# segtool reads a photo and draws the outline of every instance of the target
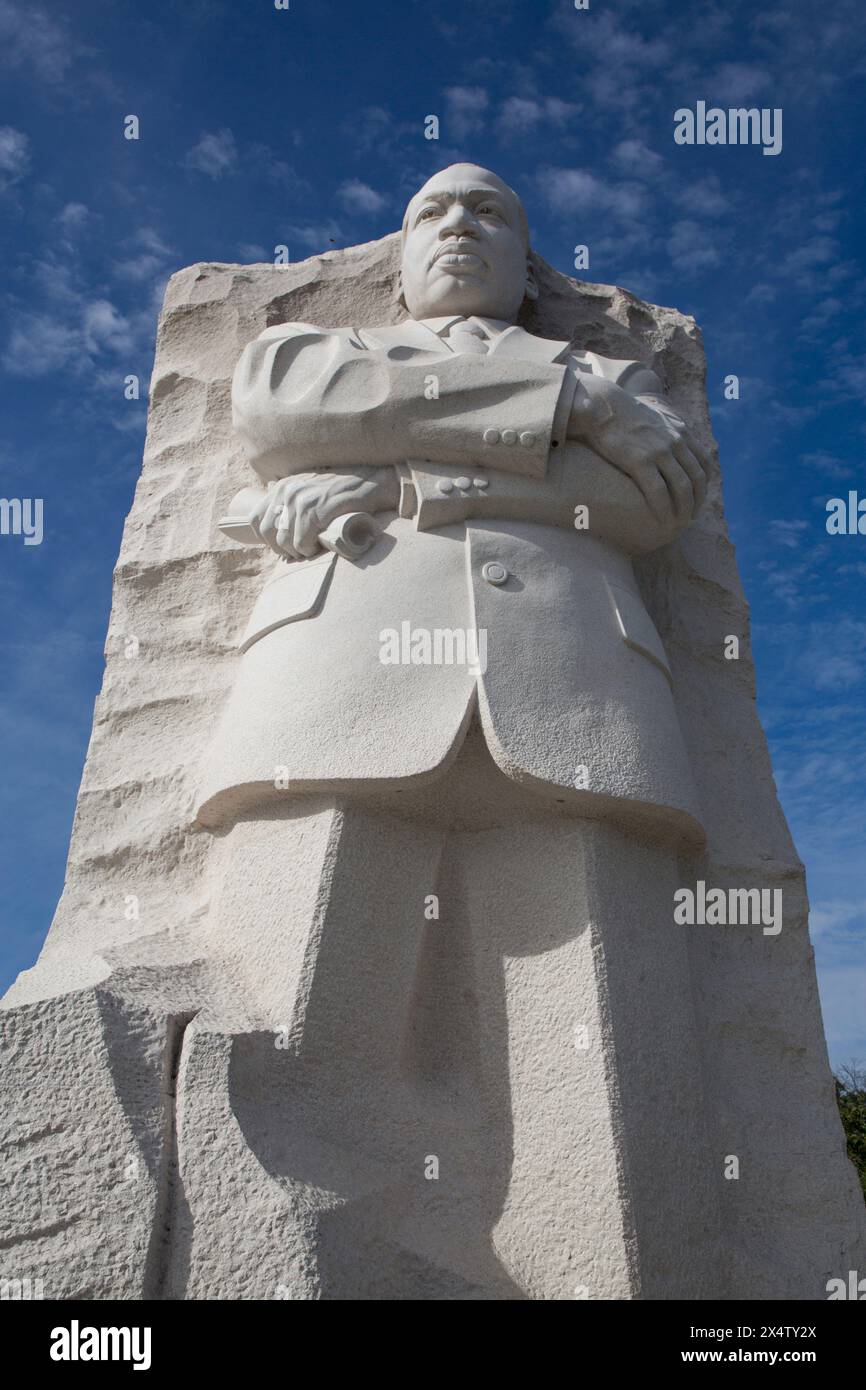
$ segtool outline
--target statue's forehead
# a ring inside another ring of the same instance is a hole
[[[464,171],[443,171],[427,181],[410,200],[409,207],[423,197],[444,196],[465,196],[476,193],[486,194],[495,193],[516,203],[515,194],[496,175],[478,168],[469,167]]]

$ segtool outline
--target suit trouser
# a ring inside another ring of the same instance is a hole
[[[187,1031],[178,1080],[179,1202],[165,1293],[186,1298],[556,1299],[713,1296],[718,1282],[715,1164],[709,1161],[684,930],[672,922],[678,863],[671,848],[639,842],[609,824],[574,818],[554,799],[521,789],[496,768],[475,725],[450,771],[424,788],[376,798],[308,798],[235,825],[223,842],[222,892],[216,915],[219,951],[249,1014],[245,1031],[221,1029],[199,1016]]]

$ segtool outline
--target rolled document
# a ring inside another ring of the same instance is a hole
[[[337,554],[353,560],[358,558],[371,548],[380,533],[380,528],[374,517],[369,514],[361,512],[353,512],[338,518],[327,527],[319,536],[319,543]]]
[[[325,548],[350,560],[356,560],[374,544],[381,530],[373,516],[362,512],[353,512],[335,519],[319,536],[319,543]],[[241,490],[231,501],[229,515],[218,521],[218,529],[231,539],[243,544],[263,544],[262,540],[250,519],[262,500],[262,491],[253,487],[248,487]]]

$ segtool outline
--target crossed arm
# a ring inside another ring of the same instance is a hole
[[[563,365],[482,356],[448,357],[408,348],[370,351],[347,333],[327,333],[307,325],[286,325],[266,332],[246,349],[237,370],[233,389],[234,421],[254,468],[269,486],[253,522],[263,540],[277,553],[298,559],[316,554],[320,532],[347,512],[397,510],[401,491],[396,465],[412,458],[474,469],[487,465],[490,489],[452,516],[513,516],[571,527],[576,505],[589,506],[590,531],[629,550],[650,550],[669,541],[690,522],[705,497],[708,461],[664,398],[656,376],[643,367],[629,370],[623,387],[601,376],[574,375]],[[491,418],[501,427],[491,432],[512,442],[489,447]],[[431,375],[436,381],[436,395],[426,394]]]

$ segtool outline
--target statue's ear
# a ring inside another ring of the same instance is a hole
[[[524,294],[525,298],[533,301],[538,299],[539,295],[539,289],[534,266],[532,260],[528,259],[526,266],[526,278]]]
[[[398,279],[397,288],[398,292],[396,301],[397,305],[403,308],[408,314],[408,307],[405,300],[402,283],[402,279],[401,275]]]

